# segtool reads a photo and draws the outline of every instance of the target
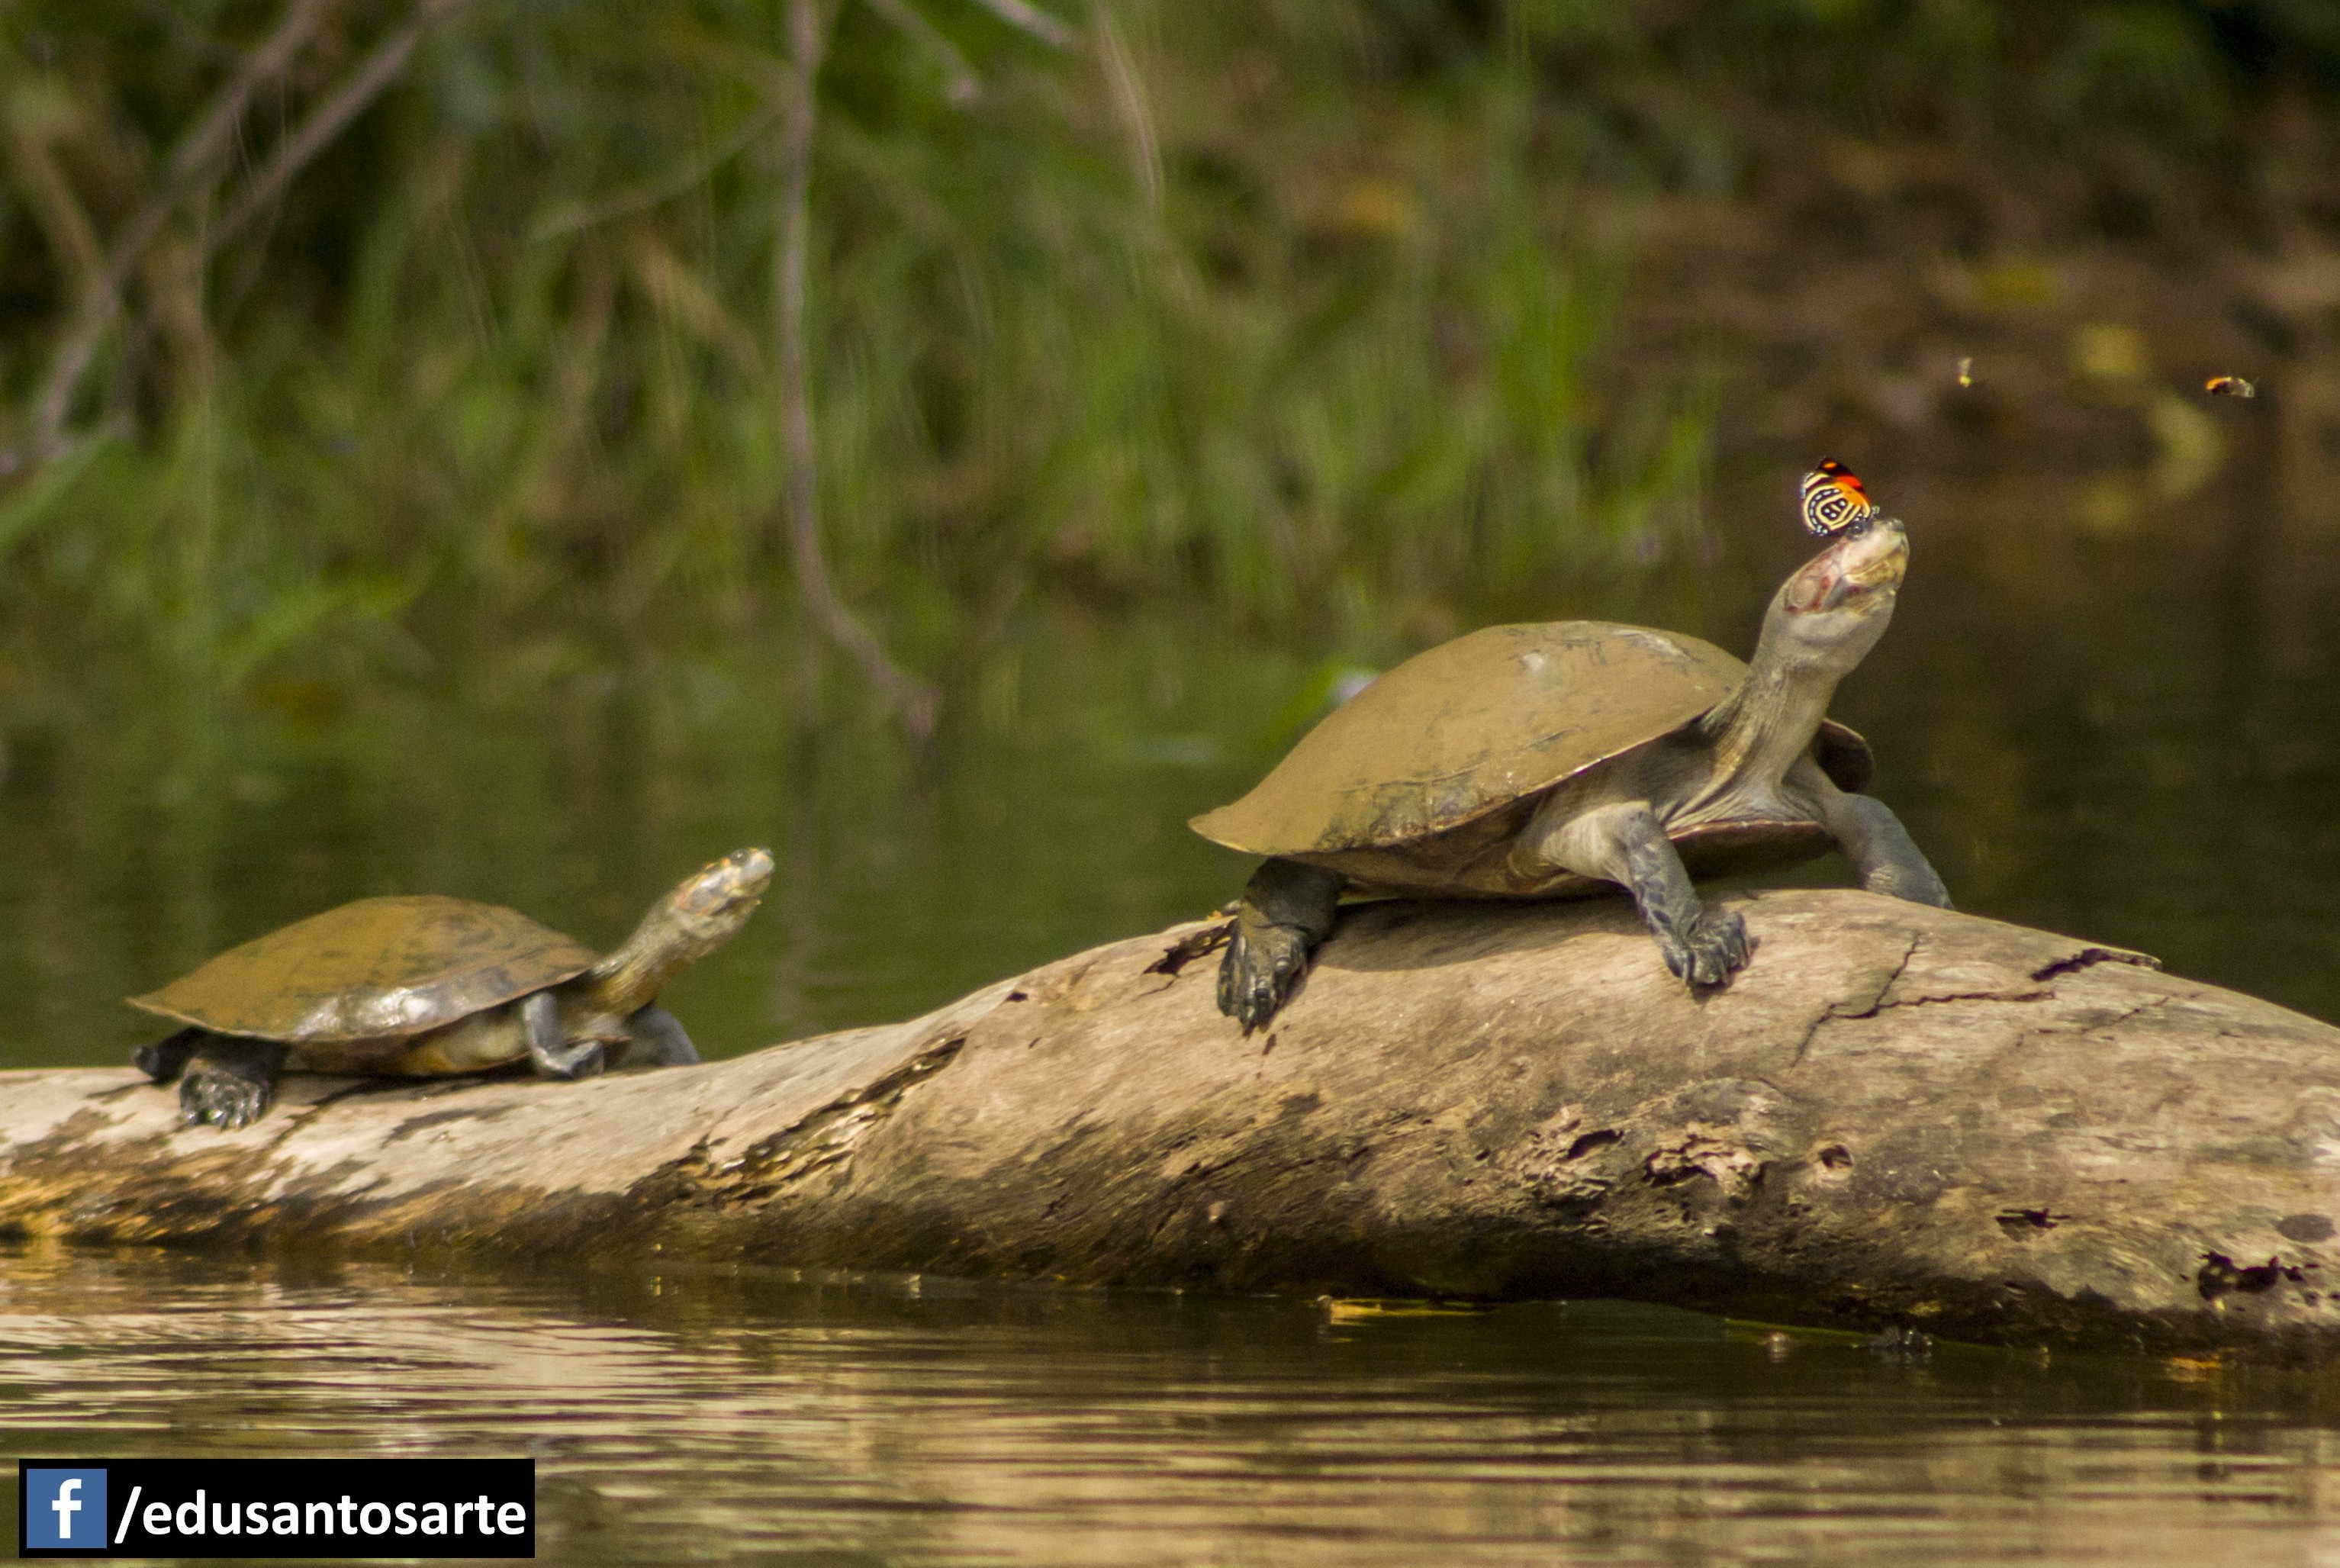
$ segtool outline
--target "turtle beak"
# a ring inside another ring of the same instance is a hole
[[[1899,520],[1881,517],[1873,521],[1862,536],[1843,541],[1848,550],[1845,564],[1845,580],[1853,589],[1863,591],[1898,588],[1906,573],[1909,558],[1908,536]]]
[[[1890,603],[1906,572],[1909,552],[1906,532],[1898,520],[1881,516],[1846,531],[1807,562],[1783,587],[1781,600],[1787,610],[1799,615],[1833,610],[1849,606],[1869,607]]]

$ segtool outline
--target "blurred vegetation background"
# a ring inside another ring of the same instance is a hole
[[[1637,297],[1700,290],[1665,203],[1760,210],[1773,267],[1877,250],[1889,227],[1954,262],[2107,237],[2268,252],[2340,216],[2329,151],[2340,8],[2319,0],[1205,0],[1029,8],[1012,0],[804,0],[825,41],[810,150],[803,375],[816,441],[821,544],[838,589],[911,670],[938,670],[1036,595],[1186,606],[1262,624],[1434,638],[1466,607],[1535,603],[1563,583],[1711,551],[1700,487],[1750,369],[1707,322],[1637,340]],[[322,659],[399,668],[546,622],[690,638],[789,612],[784,354],[776,246],[788,211],[793,68],[788,0],[18,0],[1,13],[0,597],[24,657],[95,636],[148,646],[223,692]],[[1908,223],[1890,218],[1909,177],[1863,177],[1846,150],[1952,149]],[[1839,174],[1806,203],[1760,201],[1768,183],[1827,164]]]
[[[721,1049],[913,1010],[1052,955],[1202,912],[1239,887],[1243,868],[1182,824],[1243,789],[1330,700],[1372,670],[1487,619],[1597,615],[1681,628],[1739,648],[1803,537],[1788,511],[1796,474],[1823,454],[1846,460],[1918,529],[1922,584],[1838,710],[1878,741],[1885,789],[1969,908],[2063,926],[2330,1013],[2340,630],[2340,9],[2323,0],[15,0],[0,7],[0,968],[7,1060],[116,1060],[144,1027],[117,1004],[235,941],[351,896],[424,889],[496,899],[610,941],[689,864],[749,841],[783,857],[769,917],[683,981],[675,1002]],[[2203,395],[2212,372],[2256,379],[2251,403]],[[941,694],[932,746],[898,728]]]

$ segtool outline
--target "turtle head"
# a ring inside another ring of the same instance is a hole
[[[1801,566],[1779,590],[1767,614],[1762,637],[1792,669],[1839,677],[1858,664],[1885,631],[1907,565],[1909,548],[1900,521],[1879,513],[1854,522]]]
[[[668,978],[683,968],[729,941],[754,913],[773,876],[774,860],[768,849],[749,847],[718,859],[685,879],[651,908],[630,938],[582,978],[595,990],[601,1004],[622,1015],[649,1005]]]
[[[758,907],[774,872],[773,856],[761,847],[740,849],[712,862],[677,886],[652,913],[652,919],[663,914],[705,952],[730,939]]]
[[[1759,780],[1768,789],[1809,749],[1839,680],[1863,659],[1885,630],[1907,565],[1908,541],[1900,522],[1874,512],[1845,528],[1786,581],[1769,607],[1748,676],[1731,696],[1710,711],[1701,724],[1713,741],[1719,775],[1731,780]]]

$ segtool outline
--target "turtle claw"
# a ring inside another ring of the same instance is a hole
[[[1670,971],[1696,989],[1726,986],[1733,973],[1748,962],[1749,949],[1743,920],[1736,912],[1701,912],[1684,933],[1671,930],[1657,933],[1661,951]]]
[[[572,1046],[565,1041],[557,998],[550,990],[533,993],[520,1003],[520,1017],[529,1058],[538,1075],[564,1082],[600,1075],[608,1063],[600,1040],[589,1037]]]
[[[180,1078],[180,1102],[183,1119],[189,1126],[211,1125],[223,1130],[234,1130],[256,1121],[272,1106],[273,1083],[283,1057],[283,1047],[271,1043],[215,1041],[194,1051]]]
[[[1306,968],[1312,944],[1305,934],[1289,927],[1260,922],[1239,922],[1222,959],[1216,996],[1221,1011],[1237,1020],[1246,1034],[1267,1022],[1286,1001]]]
[[[537,1069],[541,1076],[565,1081],[599,1076],[604,1071],[606,1061],[602,1043],[597,1039],[588,1039],[573,1047],[531,1053]]]
[[[271,1088],[228,1073],[214,1073],[198,1069],[188,1072],[182,1080],[180,1098],[183,1119],[190,1126],[212,1125],[223,1130],[233,1130],[253,1123],[268,1109],[273,1098]]]
[[[1749,962],[1750,948],[1743,920],[1738,913],[1726,911],[1708,913],[1701,920],[1699,932],[1692,939],[1693,948],[1708,961],[1698,968],[1699,984],[1727,985],[1732,974]],[[1712,979],[1704,978],[1710,968]]]

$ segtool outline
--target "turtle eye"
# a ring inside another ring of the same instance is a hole
[[[1845,538],[1859,538],[1864,536],[1870,529],[1870,520],[1865,516],[1858,517],[1844,529],[1843,533]]]

